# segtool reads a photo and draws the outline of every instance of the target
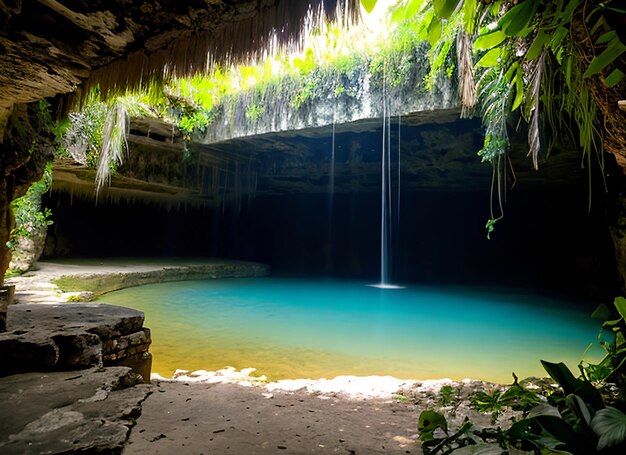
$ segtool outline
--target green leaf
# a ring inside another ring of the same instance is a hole
[[[566,395],[575,394],[579,396],[595,410],[602,409],[604,405],[602,397],[597,389],[589,382],[575,378],[565,364],[561,363],[552,363],[541,360],[542,365],[548,373],[563,389]]]
[[[553,448],[549,448],[545,447],[546,448],[541,448],[541,455],[573,455],[571,452],[562,450],[558,450]]]
[[[566,394],[573,393],[576,386],[576,379],[568,368],[562,363],[557,364],[541,360],[542,365],[546,371],[564,390]]]
[[[474,43],[474,49],[479,50],[483,50],[490,49],[498,45],[504,41],[508,37],[504,32],[500,30],[496,30],[496,31],[477,37]]]
[[[597,412],[591,422],[591,426],[593,430],[599,438],[597,449],[599,451],[606,447],[612,447],[620,444],[626,441],[626,415],[618,409],[611,407],[607,407]]]
[[[395,23],[398,24],[402,22],[407,19],[406,8],[405,6],[399,5],[392,9],[391,15],[390,18],[391,23]]]
[[[468,34],[473,35],[476,24],[477,4],[477,0],[464,0],[462,5],[463,11],[463,17],[465,30]]]
[[[411,0],[407,3],[406,8],[406,19],[410,19],[414,17],[419,11],[421,11],[424,6],[425,0]]]
[[[525,0],[512,8],[500,19],[499,24],[502,30],[509,36],[526,36],[531,29],[528,27],[534,16],[539,4],[539,0]]]
[[[425,0],[409,0],[411,1],[401,2],[392,8],[391,21],[393,23],[399,23],[408,20],[412,19],[421,9],[423,5]]]
[[[610,320],[613,316],[612,312],[611,311],[606,304],[602,303],[604,304],[600,304],[592,314],[592,318],[602,320],[600,321],[605,321]]]
[[[566,397],[566,402],[569,408],[573,410],[578,418],[582,418],[588,426],[591,421],[591,412],[587,406],[579,396],[574,394],[571,394]]]
[[[523,76],[521,66],[516,73],[515,80],[516,95],[512,106],[511,111],[515,111],[521,104],[523,100],[524,96],[524,91]]]
[[[624,318],[619,318],[617,319],[610,320],[604,321],[604,322],[602,327],[605,328],[612,329],[619,326],[621,323],[623,319]]]
[[[198,92],[196,95],[196,99],[198,103],[204,109],[208,111],[210,111],[213,107],[214,103],[213,96],[211,93],[207,92]]]
[[[510,84],[511,82],[512,84],[513,79],[516,75],[516,73],[520,67],[519,62],[515,61],[509,68],[506,72],[504,76],[504,80]]]
[[[561,15],[561,20],[563,24],[566,24],[570,22],[574,12],[580,3],[580,0],[570,0],[566,7],[566,8]]]
[[[433,3],[434,10],[436,15],[441,19],[447,20],[456,10],[460,0],[434,0]]]
[[[433,16],[431,21],[429,25],[427,34],[429,43],[430,43],[431,47],[435,47],[441,36],[442,30],[442,26],[441,21],[437,16]]]
[[[566,69],[565,80],[567,86],[571,91],[572,79],[572,71],[573,59],[572,55],[567,56],[566,66],[565,64]]]
[[[528,417],[531,418],[543,415],[545,416],[547,415],[549,416],[560,417],[560,414],[557,408],[547,403],[541,403],[536,406],[529,412]]]
[[[566,445],[571,448],[580,448],[584,446],[584,442],[581,437],[563,418],[549,415],[543,415],[532,418],[536,422],[549,434]]]
[[[563,26],[559,26],[552,36],[552,38],[550,41],[549,46],[552,51],[555,52],[569,32],[569,30]]]
[[[502,51],[501,47],[496,47],[487,52],[475,65],[477,67],[493,67],[498,64],[501,57]]]
[[[626,46],[622,43],[616,35],[609,43],[606,49],[599,55],[593,59],[584,73],[582,78],[586,78],[597,74],[617,59],[626,50]]]
[[[533,60],[537,58],[541,53],[545,44],[549,41],[552,36],[546,33],[544,29],[540,29],[537,34],[526,54],[526,60]]]
[[[376,5],[377,1],[378,0],[361,0],[361,4],[367,12],[367,13],[371,13]]]
[[[614,304],[617,310],[622,317],[622,318],[626,319],[626,298],[619,296],[621,297],[616,297],[614,301]]]
[[[595,44],[597,45],[607,43],[613,39],[617,36],[617,32],[614,30],[610,30],[602,35],[597,39]]]
[[[419,415],[418,429],[420,440],[423,442],[429,441],[435,439],[433,434],[436,429],[440,428],[447,433],[447,422],[445,417],[443,414],[433,411],[424,411]]]

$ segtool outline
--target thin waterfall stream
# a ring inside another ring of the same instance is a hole
[[[334,203],[335,181],[335,145],[336,123],[333,115],[331,147],[328,196],[328,228],[326,253],[326,267],[328,270],[332,269],[333,257],[333,221]]]
[[[383,112],[382,133],[381,156],[381,226],[380,249],[380,282],[370,286],[386,289],[401,289],[405,287],[393,284],[391,283],[391,275],[392,251],[391,253],[393,226],[392,208],[391,155],[391,119],[390,108],[385,83],[383,83]],[[400,139],[398,139],[398,177],[397,214],[399,223],[400,203]]]

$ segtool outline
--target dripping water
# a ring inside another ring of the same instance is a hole
[[[386,84],[383,75],[383,91],[382,95],[383,101],[381,159],[381,226],[380,249],[380,283],[371,286],[386,289],[398,289],[403,287],[391,283],[391,263],[392,259],[390,246],[392,238],[392,206],[391,163],[391,116]],[[399,180],[398,182],[398,195],[399,193]]]
[[[325,254],[326,258],[326,267],[329,271],[332,269],[333,243],[333,220],[334,202],[335,180],[335,143],[336,123],[333,115],[331,147],[330,161],[328,197],[328,225],[327,242]]]

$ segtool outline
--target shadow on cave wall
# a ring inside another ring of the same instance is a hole
[[[270,264],[275,275],[317,275],[377,281],[379,274],[380,203],[378,194],[336,194],[331,218],[328,195],[259,196],[239,212],[211,208],[164,209],[153,205],[125,204],[110,205],[76,200],[71,203],[68,195],[54,193],[45,203],[53,209],[54,223],[50,228],[45,257],[177,256],[207,256],[257,261]],[[559,291],[580,295],[612,296],[617,290],[614,256],[603,209],[598,205],[588,214],[586,194],[567,189],[513,191],[509,194],[505,218],[498,223],[490,241],[483,226],[488,216],[488,193],[483,191],[437,191],[402,193],[400,228],[393,231],[392,276],[398,282],[519,286]]]

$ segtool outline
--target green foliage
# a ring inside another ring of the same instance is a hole
[[[398,43],[395,48],[405,54],[410,53],[409,49],[402,46],[408,43],[411,49],[419,48],[420,43],[427,42],[431,45],[427,52],[429,70],[424,77],[425,88],[431,90],[435,87],[438,79],[442,72],[446,73],[447,77],[451,77],[454,66],[450,55],[456,41],[457,32],[462,21],[462,15],[458,15],[443,17],[437,14],[437,10],[445,15],[448,11],[451,3],[455,3],[455,8],[458,2],[452,2],[448,5],[442,4],[438,6],[436,2],[427,2],[415,0],[403,0],[397,4],[391,14],[392,20],[398,22],[397,28],[393,31],[394,40]]]
[[[65,131],[65,149],[77,162],[95,167],[102,146],[104,126],[107,112],[107,105],[103,102],[99,101],[99,95],[93,92],[82,110],[78,112],[73,112],[69,114],[69,125]]]
[[[459,391],[457,388],[447,385],[446,386],[442,386],[439,392],[438,403],[443,406],[449,406],[455,404],[459,399]]]
[[[203,109],[198,109],[181,115],[178,125],[179,129],[188,140],[191,140],[191,137],[194,131],[205,132],[207,127],[211,124],[212,118],[212,113],[208,112]]]
[[[255,104],[251,104],[246,108],[245,117],[252,121],[256,121],[260,119],[263,114],[265,110],[263,106],[260,104],[253,103]]]
[[[608,353],[599,365],[605,362],[612,366],[607,368],[580,367],[584,374],[576,378],[563,363],[541,361],[548,374],[559,385],[561,390],[550,394],[547,401],[536,392],[525,389],[516,382],[505,391],[495,389],[474,395],[471,400],[473,406],[480,412],[492,412],[492,418],[509,408],[523,412],[522,418],[514,420],[509,429],[495,428],[477,429],[467,419],[454,434],[450,435],[447,422],[442,414],[431,411],[422,412],[418,424],[424,455],[451,454],[535,454],[588,455],[594,453],[613,455],[622,454],[626,449],[626,398],[622,395],[618,401],[610,406],[606,405],[600,392],[589,379],[596,381],[612,380],[623,388],[626,372],[622,368],[624,364],[624,317],[626,313],[626,299],[620,297],[615,300],[617,315],[606,306],[600,306],[593,315],[605,320],[601,333],[608,329],[614,336],[612,343],[605,344],[599,336],[600,343]],[[435,434],[438,429],[446,434]]]
[[[20,238],[32,238],[34,234],[44,227],[52,224],[50,218],[52,214],[50,209],[47,208],[43,209],[41,205],[41,197],[50,188],[52,181],[52,166],[50,162],[46,167],[42,179],[32,184],[25,195],[19,198],[14,200],[11,204],[15,220],[15,226],[12,230],[7,245],[9,248],[14,249]]]
[[[626,13],[616,2],[592,2],[553,0],[542,2],[535,0],[480,2],[473,0],[400,0],[389,18],[395,23],[411,23],[420,41],[429,41],[431,48],[429,56],[431,72],[427,78],[427,86],[432,87],[435,73],[445,71],[449,75],[451,66],[443,63],[452,48],[453,40],[457,33],[464,32],[474,37],[474,77],[478,79],[479,101],[485,132],[485,142],[479,153],[482,159],[499,168],[494,173],[497,184],[500,207],[504,190],[503,169],[508,148],[506,121],[517,109],[529,124],[528,140],[534,168],[538,167],[539,159],[548,155],[555,135],[571,131],[577,134],[585,165],[590,169],[593,154],[602,152],[602,124],[590,90],[589,78],[601,75],[607,87],[614,87],[624,81],[624,71],[618,67],[626,51],[626,45],[606,17]],[[573,26],[587,31],[588,38],[594,45],[594,55],[586,55],[582,46],[573,40]],[[489,236],[502,212],[495,217],[492,210],[487,227]],[[541,135],[543,121],[548,123],[552,134]],[[468,77],[472,72],[464,71],[463,76]]]
[[[90,92],[82,110],[70,113],[68,121],[59,123],[55,127],[55,131],[61,139],[61,144],[57,149],[56,156],[71,156],[75,161],[96,169],[96,182],[97,192],[108,181],[122,163],[124,155],[128,148],[126,139],[129,132],[131,117],[149,117],[164,116],[166,110],[164,106],[165,98],[162,92],[154,85],[145,90],[131,93],[106,101],[101,101],[100,92],[97,87]]]
[[[102,137],[102,147],[100,152],[96,169],[96,193],[103,187],[105,183],[110,182],[111,177],[116,171],[118,167],[122,165],[124,153],[128,150],[128,145],[126,139],[129,133],[130,118],[125,104],[120,103],[116,103],[107,110]]]
[[[593,316],[602,321],[602,328],[598,336],[598,343],[605,352],[604,357],[596,364],[585,364],[581,361],[580,367],[588,381],[601,382],[606,381],[616,383],[624,395],[626,388],[626,299],[622,297],[617,297],[614,302],[614,309],[608,309],[610,308],[602,303],[594,313]],[[603,338],[608,334],[609,340]],[[626,396],[621,397],[626,401]]]
[[[304,105],[318,98],[320,94],[319,86],[317,78],[313,77],[305,77],[303,85],[301,85],[300,90],[297,91],[292,98],[290,104],[293,108],[298,109]]]
[[[361,3],[366,11],[370,14],[373,10],[377,2],[377,0],[361,0]]]
[[[435,436],[434,434],[436,430],[440,429],[447,433],[448,429],[447,421],[443,415],[434,411],[423,411],[419,417],[418,429],[422,443],[435,440]]]
[[[229,104],[241,110],[249,121],[258,121],[268,108],[268,101],[290,106],[297,111],[314,101],[328,96],[341,97],[355,97],[359,95],[354,88],[355,79],[369,69],[373,84],[382,84],[383,80],[388,87],[396,87],[408,82],[416,67],[418,41],[414,30],[408,25],[401,25],[392,33],[389,39],[378,39],[374,46],[366,47],[363,32],[326,24],[318,28],[311,33],[302,52],[292,55],[278,53],[253,64],[233,66],[228,71],[218,67],[207,75],[173,81],[168,87],[167,91],[173,111],[177,113],[179,127],[189,140],[195,132],[202,132],[214,116]]]
[[[496,422],[498,417],[508,408],[527,413],[533,407],[539,404],[540,400],[536,393],[528,390],[515,383],[504,391],[499,388],[494,388],[486,392],[479,392],[473,395],[470,400],[471,404],[477,411],[492,414],[492,425]]]

